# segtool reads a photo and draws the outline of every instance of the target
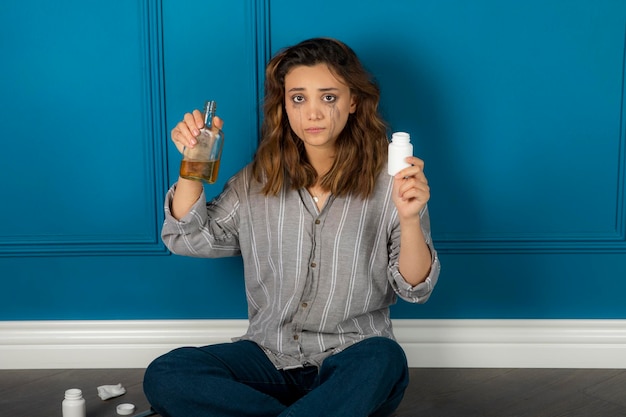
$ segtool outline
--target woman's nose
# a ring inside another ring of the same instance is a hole
[[[319,105],[312,103],[311,103],[308,108],[309,120],[319,120],[323,118],[323,114],[322,110]]]

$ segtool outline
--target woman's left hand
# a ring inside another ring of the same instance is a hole
[[[407,157],[406,162],[411,164],[412,166],[403,169],[397,173],[394,177],[393,193],[392,197],[397,209],[400,219],[419,219],[419,213],[426,205],[430,197],[430,190],[427,179],[424,173],[424,161],[416,157]]]

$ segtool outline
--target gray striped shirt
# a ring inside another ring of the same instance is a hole
[[[369,198],[330,196],[320,213],[307,190],[285,190],[277,196],[263,196],[260,184],[251,178],[251,168],[247,166],[229,181],[220,195],[207,204],[204,192],[187,215],[179,221],[171,216],[170,207],[175,185],[168,192],[165,205],[166,218],[162,230],[163,241],[172,252],[186,256],[205,257],[243,256],[249,324],[247,334],[238,339],[252,340],[261,346],[275,365],[283,369],[308,365],[319,366],[326,357],[366,338],[374,336],[394,337],[388,309],[399,297],[413,303],[426,302],[439,276],[440,264],[431,240],[430,225],[427,208],[421,212],[421,225],[432,255],[430,275],[425,282],[413,287],[404,280],[398,269],[400,229],[395,206],[391,198],[393,179],[383,170],[379,176],[373,195]]]

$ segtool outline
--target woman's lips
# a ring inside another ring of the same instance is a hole
[[[316,134],[321,132],[325,129],[321,127],[313,127],[305,129],[305,132],[311,134]]]

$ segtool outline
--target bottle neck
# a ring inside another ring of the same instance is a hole
[[[402,145],[411,143],[410,142],[410,136],[408,133],[404,132],[396,132],[392,134],[391,142]]]
[[[216,107],[216,102],[214,101],[207,101],[205,107],[205,118],[204,122],[207,129],[211,129],[212,128],[213,118],[215,117]]]
[[[65,399],[72,400],[78,400],[82,399],[82,391],[79,389],[70,389],[66,391],[65,392]]]

